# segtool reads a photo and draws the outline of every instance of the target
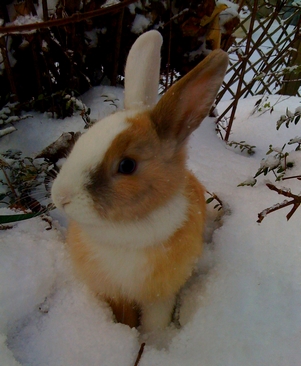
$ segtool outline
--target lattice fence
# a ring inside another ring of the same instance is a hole
[[[237,37],[235,43],[228,51],[230,55],[230,64],[222,90],[217,97],[216,104],[223,98],[234,98],[229,106],[219,117],[219,121],[230,115],[224,138],[227,142],[229,136],[239,98],[261,94],[276,94],[301,95],[301,45],[300,24],[301,4],[296,4],[289,0],[275,2],[274,5],[257,1],[252,2],[246,0],[241,10],[242,21],[234,34]]]

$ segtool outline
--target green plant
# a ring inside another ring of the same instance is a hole
[[[13,103],[9,103],[8,101],[0,111],[0,127],[1,125],[0,133],[0,137],[6,135],[15,131],[16,130],[13,124],[15,122],[28,118],[33,117],[30,115],[21,115],[20,112],[20,103],[17,102]]]
[[[286,177],[285,175],[288,169],[294,168],[294,162],[289,159],[289,153],[285,151],[286,145],[290,145],[297,144],[295,151],[301,151],[301,137],[296,136],[295,138],[290,139],[288,143],[283,145],[281,149],[270,145],[266,155],[270,155],[267,158],[263,159],[257,172],[254,176],[239,184],[239,186],[254,186],[257,182],[257,177],[261,175],[267,176],[266,175],[271,172],[275,175],[276,181],[292,179],[301,180],[301,175],[297,175]],[[287,220],[291,218],[301,204],[301,195],[294,194],[287,188],[278,189],[274,184],[267,183],[266,185],[269,189],[287,198],[283,202],[277,203],[265,209],[259,213],[257,222],[260,224],[267,215],[278,210],[289,206],[293,206],[286,216]],[[293,113],[286,109],[286,114],[281,116],[277,123],[276,129],[278,130],[284,122],[288,129],[291,123],[297,124],[299,122],[301,115],[301,107],[297,107],[294,113]],[[287,199],[291,197],[291,201]],[[257,109],[259,104],[258,103],[256,107]]]
[[[270,113],[274,112],[273,111],[273,106],[271,106],[271,104],[269,100],[268,101],[269,96],[264,96],[258,100],[255,104],[252,114],[256,113],[257,112],[261,112],[265,111],[270,110]]]
[[[5,224],[11,222],[27,219],[47,212],[52,209],[52,205],[49,201],[50,193],[48,187],[49,180],[51,180],[52,172],[51,174],[52,163],[45,161],[41,162],[40,159],[35,159],[28,157],[23,157],[21,151],[17,150],[8,150],[0,155],[0,171],[2,171],[3,177],[0,181],[4,190],[0,195],[1,204],[6,205],[11,208],[23,211],[25,214],[9,215],[0,215],[0,224]]]
[[[214,193],[209,193],[211,192],[205,191],[211,196],[206,200],[206,204],[209,204],[215,201],[216,201],[215,206],[214,204],[214,209],[217,209],[219,211],[223,209],[223,203],[219,197]]]
[[[273,173],[277,181],[281,180],[285,176],[286,170],[291,168],[294,166],[294,162],[288,160],[289,153],[284,151],[286,144],[284,144],[282,148],[273,147],[272,145],[269,145],[269,149],[265,155],[271,155],[267,158],[262,160],[260,167],[254,177],[255,178],[262,174],[266,176],[269,172]]]
[[[101,97],[105,98],[104,101],[105,102],[111,103],[109,104],[113,106],[117,108],[118,108],[118,106],[116,102],[120,100],[116,97],[116,95],[112,93],[107,93],[109,94],[102,94]]]
[[[291,123],[294,123],[295,125],[300,121],[301,115],[301,107],[297,107],[294,113],[291,112],[287,107],[286,112],[286,114],[285,115],[281,115],[280,119],[277,122],[276,126],[277,130],[284,124],[288,128]]]
[[[227,143],[230,147],[239,148],[240,151],[242,152],[246,151],[248,155],[252,155],[255,154],[255,150],[256,146],[247,144],[246,141],[234,142],[236,141],[230,141],[232,142],[227,142]]]
[[[49,113],[52,117],[59,118],[64,118],[79,113],[83,119],[86,125],[88,126],[92,123],[89,116],[91,111],[77,96],[79,94],[73,90],[60,90],[50,95],[40,94],[37,98],[33,98],[27,103],[22,106],[26,109],[33,109]]]
[[[274,174],[276,182],[283,179],[288,169],[294,168],[294,162],[288,159],[289,153],[284,151],[286,146],[285,143],[282,148],[274,147],[271,145],[269,145],[269,149],[265,155],[270,155],[261,161],[260,167],[256,173],[253,177],[246,180],[237,186],[254,186],[257,182],[257,177],[261,175],[267,176],[266,175],[271,172]],[[299,139],[297,142],[292,142],[287,144],[298,143],[299,143]]]

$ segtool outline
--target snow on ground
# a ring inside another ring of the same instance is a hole
[[[290,98],[276,104],[273,113],[251,112],[258,97],[241,101],[230,140],[246,142],[257,146],[255,155],[249,157],[226,145],[216,136],[214,120],[208,117],[194,134],[189,143],[189,165],[209,191],[217,194],[227,209],[219,225],[210,221],[205,256],[196,273],[181,293],[180,330],[172,326],[166,330],[147,337],[140,336],[138,331],[112,321],[111,312],[106,304],[97,302],[84,286],[74,278],[64,242],[64,222],[59,213],[53,212],[54,220],[52,229],[48,230],[49,224],[37,218],[16,224],[13,229],[0,232],[0,364],[4,366],[33,366],[134,365],[141,342],[147,342],[139,366],[231,366],[301,366],[301,255],[300,228],[301,208],[297,211],[288,223],[285,218],[288,209],[280,210],[268,215],[261,224],[256,223],[258,212],[282,200],[280,196],[266,188],[265,184],[268,179],[274,184],[274,176],[259,177],[256,187],[237,187],[237,185],[255,174],[270,145],[281,146],[290,139],[300,134],[300,126],[282,127],[276,132],[276,122],[288,107],[293,111],[301,104],[298,98]],[[35,113],[33,118],[17,123],[18,131],[1,139],[1,149],[20,147],[26,154],[35,154],[65,131],[75,131],[84,126],[79,116],[63,120],[53,120]],[[82,99],[92,111],[92,118],[100,118],[116,109],[100,96],[107,93],[114,94],[122,101],[122,90],[98,87],[88,92]],[[300,191],[300,183],[295,179],[284,183],[297,195]],[[296,165],[290,175],[300,174],[301,154],[293,153]],[[278,101],[278,97],[270,97],[271,105]],[[7,209],[1,209],[0,214],[7,213]],[[283,187],[284,181],[276,184]]]

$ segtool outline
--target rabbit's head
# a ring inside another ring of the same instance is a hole
[[[125,73],[125,110],[117,112],[96,123],[84,134],[79,138],[54,183],[52,190],[52,198],[57,207],[63,209],[69,217],[83,225],[99,225],[100,220],[113,223],[133,222],[150,217],[155,212],[168,208],[172,215],[177,215],[177,207],[186,204],[181,197],[185,186],[186,143],[189,136],[207,115],[213,103],[217,92],[222,82],[228,62],[228,55],[222,51],[214,51],[189,73],[170,88],[156,105],[159,79],[161,36],[157,31],[150,31],[139,37],[129,53]]]

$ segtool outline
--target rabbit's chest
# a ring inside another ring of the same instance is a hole
[[[150,267],[148,263],[147,257],[143,250],[135,250],[119,247],[100,246],[94,247],[89,245],[85,250],[86,254],[86,265],[83,269],[82,265],[79,270],[84,272],[83,275],[87,283],[96,293],[113,298],[118,298],[119,296],[136,299],[138,300],[143,289],[150,272]]]

